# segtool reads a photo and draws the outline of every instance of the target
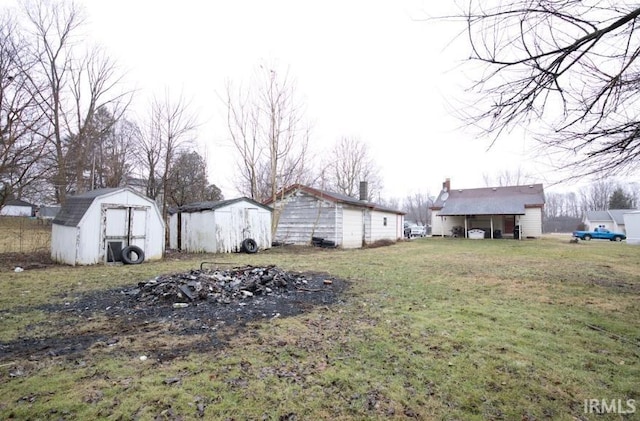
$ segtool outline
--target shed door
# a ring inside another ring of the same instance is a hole
[[[129,245],[134,245],[139,247],[144,251],[146,233],[147,213],[148,207],[134,206],[103,205],[102,211],[103,215],[103,227],[104,237],[103,250],[106,261],[120,261],[119,250]]]

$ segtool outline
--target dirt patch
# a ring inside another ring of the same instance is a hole
[[[16,252],[0,253],[0,271],[12,271],[19,267],[26,270],[43,269],[53,266],[55,263],[51,260],[50,251],[48,250],[43,250],[34,252],[24,253]]]
[[[192,352],[202,351],[224,345],[229,337],[247,328],[249,322],[260,320],[266,321],[307,312],[318,306],[329,306],[341,303],[341,295],[348,286],[348,282],[322,273],[290,273],[271,266],[264,268],[242,267],[223,272],[191,271],[179,274],[165,275],[127,287],[82,294],[62,304],[40,306],[36,309],[47,313],[49,317],[43,326],[29,326],[39,331],[46,330],[56,332],[49,336],[26,338],[0,344],[0,360],[19,358],[39,359],[43,357],[73,356],[99,346],[120,346],[124,352],[135,353],[140,351],[134,346],[126,346],[145,336],[156,338],[165,335],[174,339],[155,342],[153,352],[165,360]],[[33,308],[12,309],[11,314],[34,310]],[[174,340],[180,336],[184,340]]]

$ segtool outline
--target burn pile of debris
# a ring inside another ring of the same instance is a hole
[[[334,281],[330,278],[323,278],[320,284],[317,279],[311,284],[313,278],[301,273],[295,273],[287,272],[274,266],[260,267],[247,266],[230,269],[200,269],[178,274],[162,275],[148,281],[140,282],[137,287],[124,291],[124,294],[135,297],[137,301],[149,304],[172,303],[174,307],[185,307],[192,303],[196,305],[203,302],[226,304],[250,299],[257,296],[283,295],[290,292],[305,291],[312,292],[321,291],[315,287],[330,286]]]

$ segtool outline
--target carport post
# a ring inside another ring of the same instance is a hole
[[[491,234],[490,238],[493,239],[494,237],[494,230],[493,219],[493,215],[491,215],[490,220],[490,226]]]

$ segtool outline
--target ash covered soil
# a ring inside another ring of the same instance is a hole
[[[39,306],[35,309],[45,312],[47,320],[41,324],[28,327],[27,331],[46,332],[38,335],[29,334],[23,339],[0,343],[0,360],[19,358],[39,359],[43,357],[73,356],[95,348],[117,346],[125,352],[140,353],[136,343],[142,336],[149,337],[168,335],[179,339],[163,343],[159,342],[149,351],[161,359],[170,359],[189,353],[224,345],[227,340],[235,334],[250,327],[249,322],[260,320],[264,321],[301,314],[319,306],[328,306],[341,303],[341,295],[348,286],[348,282],[322,273],[302,272],[288,272],[274,266],[258,267],[247,266],[230,269],[206,268],[180,273],[166,274],[129,286],[78,295],[74,300],[60,304]],[[10,314],[19,317],[19,312],[35,308],[11,309]],[[10,312],[0,311],[3,316],[8,316]],[[47,335],[48,330],[55,333]]]

